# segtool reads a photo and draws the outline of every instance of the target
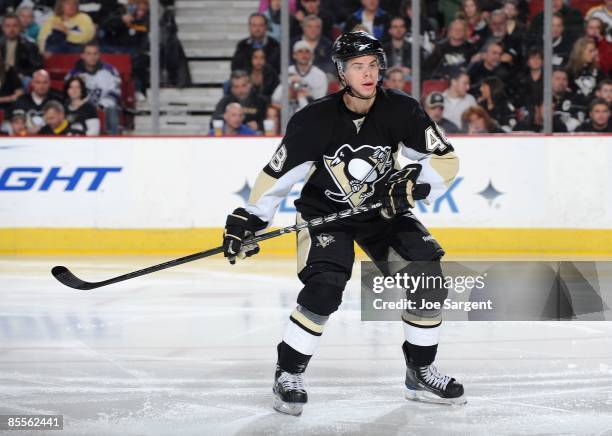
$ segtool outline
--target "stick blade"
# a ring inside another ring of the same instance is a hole
[[[66,286],[76,289],[81,290],[89,290],[98,287],[93,283],[85,282],[77,277],[67,268],[63,266],[54,266],[51,271],[52,275],[61,283]]]

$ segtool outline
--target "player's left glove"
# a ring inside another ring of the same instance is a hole
[[[255,215],[251,214],[243,208],[238,208],[228,215],[224,231],[223,243],[224,255],[228,259],[231,264],[235,264],[236,258],[242,259],[249,257],[258,253],[260,249],[257,243],[251,244],[245,244],[243,243],[258,231],[266,228],[267,224]]]
[[[416,183],[418,177],[423,167],[419,164],[410,164],[391,175],[385,186],[382,200],[383,204],[381,211],[381,215],[385,218],[389,219],[397,215],[403,214],[415,206],[415,200],[425,199],[430,192],[431,186],[426,183],[420,184]]]

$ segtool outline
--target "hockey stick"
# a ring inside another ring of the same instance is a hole
[[[186,263],[218,254],[223,252],[223,247],[221,246],[215,248],[203,251],[129,273],[99,282],[88,282],[80,279],[73,274],[69,269],[64,266],[56,266],[52,268],[51,273],[59,282],[69,287],[80,290],[89,290],[105,286],[155,272]],[[300,230],[304,228],[311,228],[340,219],[357,215],[380,208],[383,202],[377,202],[371,204],[345,210],[321,217],[316,218],[297,224],[265,233],[244,241],[244,245],[255,243]]]

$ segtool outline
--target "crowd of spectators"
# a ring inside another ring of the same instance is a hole
[[[421,2],[420,33],[420,64],[422,81],[434,83],[436,90],[423,96],[423,106],[433,119],[449,133],[543,132],[543,22],[542,0],[430,0]],[[289,79],[290,115],[317,98],[340,88],[331,56],[332,41],[342,32],[359,29],[367,31],[381,40],[387,57],[388,68],[384,75],[384,85],[410,93],[412,66],[412,0],[289,0],[290,16],[289,36],[292,62]],[[612,83],[609,78],[612,67],[612,0],[593,1],[553,0],[553,127],[555,132],[612,132],[609,106],[612,100]],[[243,107],[246,118],[260,135],[268,112],[264,109],[252,110],[254,100],[258,98],[258,107],[267,104],[277,109],[283,92],[278,81],[281,34],[279,0],[261,0],[259,9],[248,20],[249,36],[238,42],[232,62],[232,79],[237,72],[250,84],[248,93],[241,97],[232,91],[220,101],[212,118],[221,120],[228,102],[237,103]]]
[[[0,111],[1,133],[11,135],[82,135],[117,134],[121,132],[124,110],[123,79],[116,67],[100,59],[104,53],[125,55],[131,66],[132,76],[127,78],[135,83],[135,98],[145,99],[148,71],[149,0],[0,0],[2,32],[0,39]],[[53,70],[56,61],[71,54],[74,59],[64,72]]]

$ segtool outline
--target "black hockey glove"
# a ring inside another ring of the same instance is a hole
[[[227,218],[224,233],[223,242],[224,256],[228,259],[231,264],[235,264],[236,258],[242,259],[249,257],[258,253],[260,249],[257,243],[244,245],[243,242],[252,236],[258,231],[266,228],[267,224],[255,215],[249,213],[243,208],[236,208]]]
[[[403,214],[415,206],[415,201],[424,199],[429,195],[431,188],[428,183],[418,184],[416,182],[422,168],[421,164],[410,164],[391,175],[385,186],[384,194],[382,199],[383,205],[381,212],[383,217],[389,219],[397,215]]]

